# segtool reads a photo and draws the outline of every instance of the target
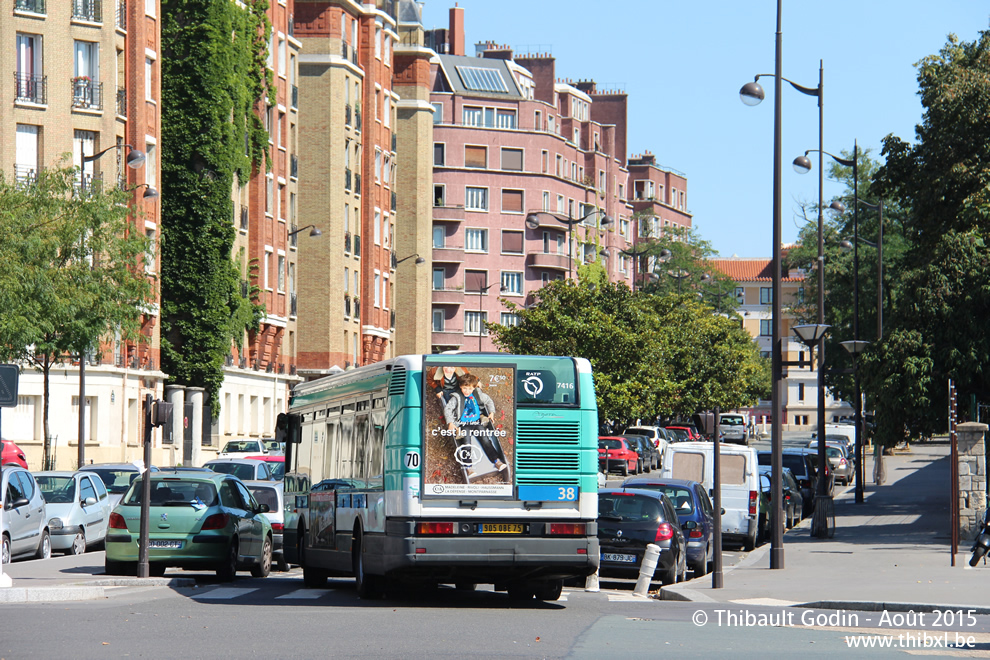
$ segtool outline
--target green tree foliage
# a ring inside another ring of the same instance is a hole
[[[231,258],[235,235],[231,194],[236,179],[242,186],[267,162],[268,134],[255,110],[275,103],[271,71],[266,66],[268,41],[272,29],[267,17],[268,0],[162,0],[162,128],[164,148],[162,159],[162,224],[163,242],[162,281],[163,367],[173,383],[206,387],[215,415],[219,410],[218,393],[223,381],[224,361],[234,343],[240,346],[245,329],[256,329],[264,311],[256,297],[242,295],[241,272]]]
[[[78,169],[63,166],[42,170],[35,181],[26,184],[8,180],[0,172],[0,361],[26,361],[41,370],[43,377],[44,462],[47,466],[50,457],[49,428],[49,379],[52,366],[97,347],[100,339],[118,331],[125,339],[137,330],[142,313],[153,299],[153,286],[140,265],[152,247],[143,232],[135,231],[128,220],[131,193],[116,189],[76,188]]]
[[[624,427],[634,420],[693,413],[717,405],[727,409],[752,403],[769,388],[769,373],[750,337],[734,321],[712,313],[712,308],[674,296],[656,296],[641,292],[632,293],[625,284],[605,282],[595,284],[554,281],[536,292],[536,302],[525,309],[505,300],[506,306],[519,315],[519,325],[510,327],[488,324],[500,349],[523,354],[569,355],[588,358],[593,366],[600,420],[611,420]]]
[[[890,448],[912,436],[929,436],[935,431],[931,412],[932,403],[929,394],[933,385],[932,374],[933,361],[920,333],[916,331],[896,330],[886,336],[879,346],[863,355],[860,361],[863,391],[876,392],[874,441]]]

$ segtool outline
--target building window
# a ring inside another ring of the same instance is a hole
[[[548,173],[549,161],[549,153],[544,149],[541,153],[541,173]]]
[[[157,0],[145,0],[145,11],[147,16],[156,17],[156,8]]]
[[[157,232],[155,227],[146,227],[145,230],[146,237],[148,241],[148,250],[145,254],[144,261],[144,269],[146,273],[153,273],[155,269],[156,237]]]
[[[522,190],[502,190],[502,211],[506,213],[523,213],[524,209],[524,196]]]
[[[476,311],[465,311],[465,335],[483,335],[487,336],[488,332],[484,325],[487,320],[487,313]]]
[[[443,309],[434,309],[432,312],[432,332],[443,332],[444,330],[445,315]]]
[[[442,268],[434,268],[433,271],[432,286],[433,290],[442,291],[445,289],[445,270]]]
[[[760,292],[760,304],[765,305],[772,304],[772,287],[761,287]]]
[[[485,169],[487,166],[487,147],[483,146],[469,146],[465,145],[464,167],[469,168],[476,168]]]
[[[496,127],[501,128],[513,129],[516,128],[516,114],[515,110],[506,110],[500,109],[496,111]]]
[[[548,212],[550,211],[550,193],[547,191],[542,191],[542,210]]]
[[[381,306],[381,274],[378,272],[374,272],[374,306],[377,308]]]
[[[772,336],[772,320],[766,319],[760,319],[760,336],[766,336],[764,337]]]
[[[502,235],[502,253],[507,254],[524,254],[524,233],[520,231],[503,230]]]
[[[274,178],[272,174],[269,174],[266,178],[266,213],[272,216],[274,209]]]
[[[522,273],[518,272],[502,272],[501,277],[501,286],[504,293],[521,295],[523,291],[523,280]]]
[[[805,383],[798,383],[798,401],[804,401],[805,397]]]
[[[436,184],[438,185],[434,185],[434,206],[439,207],[445,207],[445,186],[441,184]]]
[[[434,225],[432,233],[432,240],[433,244],[432,247],[436,249],[441,249],[445,247],[445,229],[443,225]]]
[[[465,210],[488,211],[487,188],[469,187],[465,187]]]
[[[150,188],[157,188],[157,148],[155,143],[145,143],[146,148],[145,152],[146,156],[145,166],[146,172],[146,182]]]
[[[478,252],[488,252],[488,230],[480,228],[469,228],[465,230],[465,251]]]
[[[515,327],[519,325],[519,317],[517,314],[513,313],[502,312],[500,315],[500,321],[501,325],[509,327]]]
[[[153,88],[153,66],[154,60],[146,57],[145,60],[145,99],[149,101],[154,101]]]
[[[445,143],[434,143],[434,166],[445,166]]]
[[[462,113],[462,123],[467,126],[482,126],[483,114],[482,108],[465,106]]]
[[[278,39],[278,74],[283,77],[286,75],[287,53],[286,44],[286,39],[280,36]]]
[[[271,290],[270,275],[271,259],[273,255],[273,250],[267,246],[265,249],[263,280],[265,290]]]
[[[279,292],[285,292],[285,264],[286,260],[284,255],[279,254],[277,260],[278,265],[277,286]]]
[[[374,214],[373,237],[375,245],[381,245],[381,210],[376,208]]]
[[[431,103],[434,109],[433,118],[433,124],[443,124],[443,103]]]
[[[512,148],[501,148],[501,169],[512,171],[523,171],[523,150]]]

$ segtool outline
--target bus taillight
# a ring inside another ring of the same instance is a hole
[[[430,535],[453,534],[454,530],[454,522],[419,522],[416,527],[416,533],[420,535]]]
[[[549,535],[586,535],[586,523],[551,523],[549,526]]]

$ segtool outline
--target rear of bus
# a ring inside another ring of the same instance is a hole
[[[451,354],[396,359],[391,371],[386,450],[385,497],[386,535],[381,568],[386,577],[463,584],[490,583],[515,595],[552,600],[559,596],[561,580],[586,576],[596,571],[599,555],[597,536],[597,406],[589,361],[580,358],[481,354]],[[473,421],[474,404],[481,419]],[[469,404],[465,392],[476,400]]]

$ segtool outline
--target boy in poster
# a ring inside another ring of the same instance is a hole
[[[487,457],[499,472],[505,472],[508,467],[501,445],[494,433],[490,418],[495,412],[495,405],[492,398],[477,388],[479,380],[475,375],[467,373],[457,377],[457,388],[444,407],[444,414],[449,430],[457,433],[457,437],[475,437]],[[472,466],[467,468],[467,475],[469,479],[476,473]]]

